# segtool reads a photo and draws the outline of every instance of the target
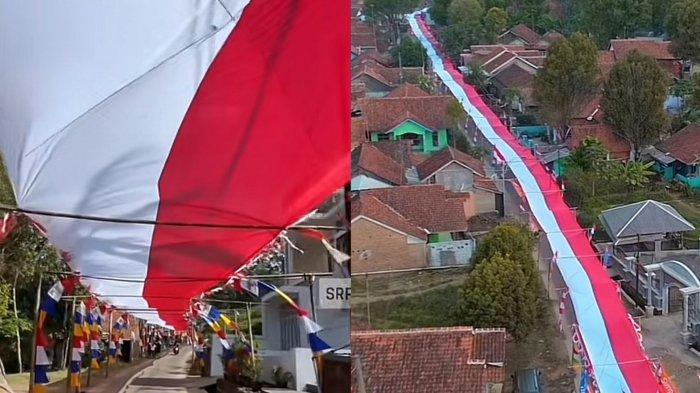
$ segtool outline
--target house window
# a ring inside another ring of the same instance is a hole
[[[403,134],[400,138],[400,139],[405,140],[411,140],[414,150],[421,150],[422,148],[422,136],[417,134],[409,133],[405,134]]]
[[[439,145],[439,137],[438,132],[433,132],[432,135],[432,142],[434,147],[438,147]]]
[[[389,140],[391,139],[389,134],[387,133],[382,133],[378,134],[378,141],[382,141]]]
[[[280,349],[285,351],[294,348],[302,347],[300,341],[300,335],[299,320],[298,316],[294,310],[285,304],[279,306],[280,326]]]

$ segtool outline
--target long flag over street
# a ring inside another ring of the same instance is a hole
[[[281,233],[315,208],[349,180],[349,35],[349,8],[345,2],[281,0],[170,0],[97,2],[74,0],[58,2],[1,0],[0,35],[3,39],[3,54],[0,58],[0,144],[19,207],[44,229],[51,243],[71,255],[70,268],[81,273],[81,282],[110,305],[127,309],[159,311],[133,314],[156,323],[186,329],[183,314],[191,299],[235,273]],[[288,77],[290,67],[298,69],[293,78]]]

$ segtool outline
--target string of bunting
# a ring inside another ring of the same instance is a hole
[[[72,294],[77,284],[76,277],[73,276],[57,281],[42,298],[40,308],[36,331],[36,346],[34,370],[34,381],[35,387],[34,392],[38,393],[42,393],[46,391],[46,386],[49,382],[47,374],[48,369],[51,364],[46,353],[46,349],[49,345],[49,341],[44,330],[46,321],[50,317],[56,319],[58,318],[58,303],[64,294]],[[3,222],[3,230],[6,230],[7,217]]]

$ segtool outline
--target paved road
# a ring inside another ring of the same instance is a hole
[[[188,347],[182,347],[178,355],[169,354],[157,360],[150,366],[140,372],[132,380],[128,382],[121,392],[126,393],[136,393],[177,392],[204,392],[200,387],[214,383],[215,379],[201,377],[188,375],[190,369],[191,357],[191,349]]]

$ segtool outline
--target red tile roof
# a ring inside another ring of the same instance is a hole
[[[608,125],[597,121],[576,120],[572,121],[570,135],[567,141],[567,145],[572,150],[580,146],[587,137],[597,138],[610,153],[612,159],[629,159],[630,151],[630,144],[625,140],[613,132],[612,128]]]
[[[388,85],[397,85],[407,80],[410,81],[416,79],[421,75],[423,71],[421,67],[406,67],[400,68],[388,67],[382,64],[376,59],[370,56],[367,56],[362,59],[354,61],[351,72],[353,80],[364,74],[369,75]]]
[[[452,162],[457,162],[469,168],[471,171],[479,176],[485,176],[484,165],[480,160],[474,157],[456,149],[449,147],[436,153],[417,166],[417,171],[420,179],[423,180],[429,177],[441,168]]]
[[[662,41],[639,38],[634,38],[632,39],[616,39],[610,40],[610,48],[614,53],[617,61],[621,60],[628,56],[632,51],[636,50],[657,60],[680,60],[670,52],[670,41]]]
[[[485,393],[488,384],[501,383],[505,380],[505,346],[506,334],[504,329],[493,329],[485,330],[468,327],[451,327],[385,331],[370,331],[352,332],[351,337],[351,346],[354,354],[359,357],[367,393],[431,393],[435,392],[448,393]],[[353,392],[357,392],[357,383],[353,382]]]
[[[446,115],[448,106],[454,99],[450,96],[445,95],[441,96],[408,97],[394,98],[385,98],[375,99],[367,98],[358,100],[357,105],[362,111],[363,116],[366,120],[370,132],[385,132],[396,126],[401,119],[405,119],[413,117],[421,124],[434,130],[442,129],[448,127],[449,122]]]
[[[599,51],[599,66],[601,74],[606,79],[615,64],[615,54],[611,51]]]
[[[353,176],[360,174],[365,174],[392,185],[406,185],[405,168],[388,155],[378,149],[370,143],[366,142],[361,144],[351,152],[351,159]]]
[[[412,141],[408,140],[384,140],[386,141],[373,142],[371,145],[391,157],[394,161],[407,168],[413,166],[415,161],[413,152]]]
[[[496,193],[501,193],[493,179],[486,177],[482,178],[478,176],[475,180],[474,186],[477,188]]]
[[[677,160],[687,165],[692,165],[700,162],[700,124],[691,124],[678,131],[655,146],[659,149],[659,150],[670,155]]]
[[[369,194],[363,192],[351,199],[351,219],[353,220],[358,217],[362,216],[376,221],[405,234],[413,236],[427,241],[427,232],[415,224],[410,221],[388,205],[381,201],[377,198]]]
[[[466,231],[468,218],[465,209],[465,202],[469,198],[468,194],[461,194],[457,197],[441,185],[415,185],[362,191],[361,193],[374,196],[414,224],[432,233]]]
[[[360,144],[367,141],[366,128],[366,122],[361,118],[351,118],[351,147],[354,148]]]
[[[513,52],[508,51],[504,51],[499,53],[495,56],[487,60],[482,64],[482,68],[486,73],[491,74],[495,70],[513,59],[518,56]]]
[[[351,33],[351,47],[372,48],[376,48],[377,44],[376,36],[372,33]]]
[[[417,86],[412,84],[405,83],[398,86],[391,91],[386,97],[389,98],[412,97],[419,97],[430,96],[430,94],[421,89]]]
[[[510,33],[524,40],[529,44],[533,44],[539,41],[541,37],[538,33],[523,24],[519,24],[514,26],[501,36],[507,35],[506,34]]]

